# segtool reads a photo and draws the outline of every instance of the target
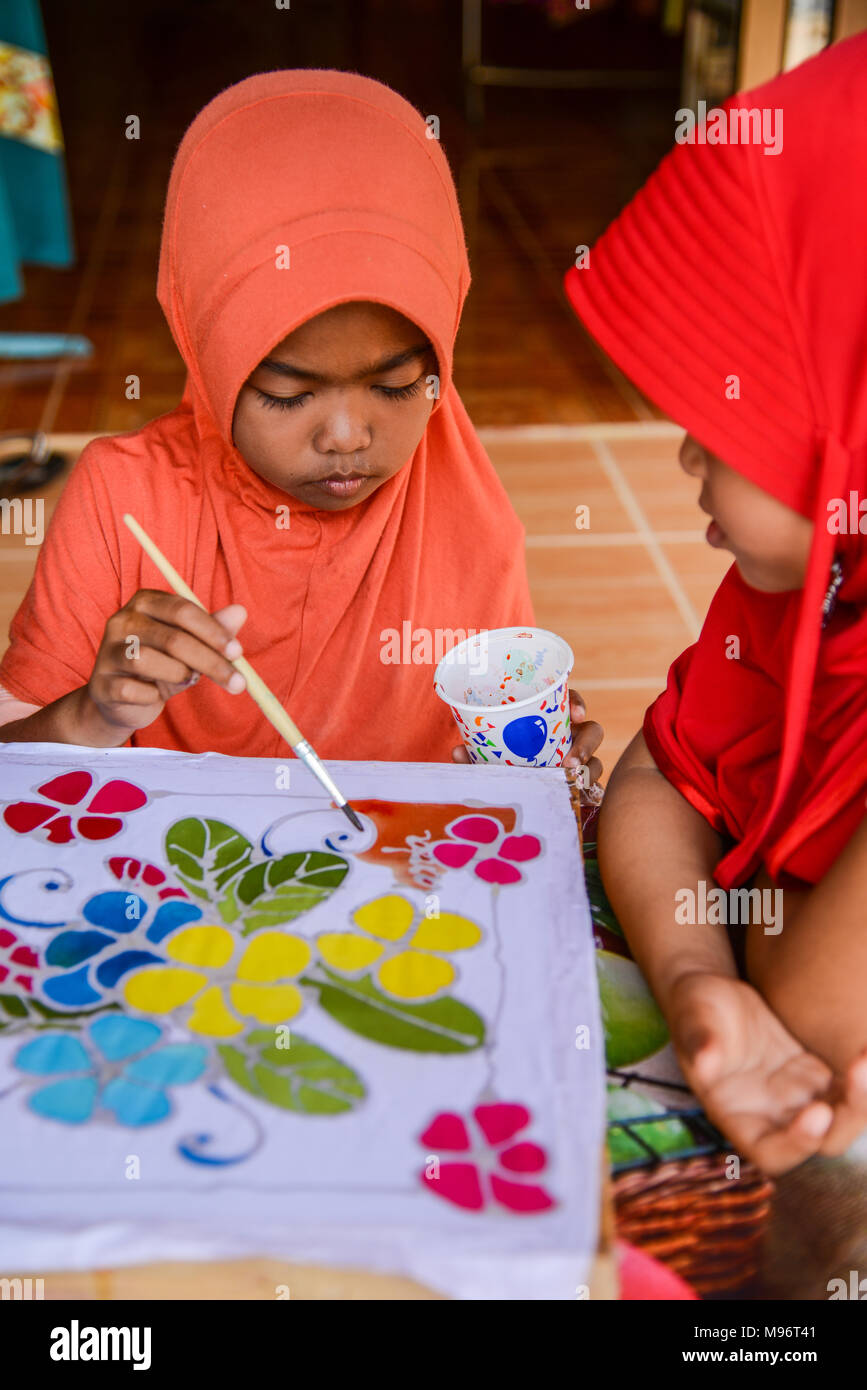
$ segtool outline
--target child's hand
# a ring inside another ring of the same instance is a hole
[[[246,619],[246,610],[240,605],[231,605],[211,615],[179,596],[160,591],[140,590],[116,613],[108,619],[86,692],[105,722],[123,732],[123,741],[133,732],[149,725],[159,716],[168,698],[192,685],[201,673],[234,694],[246,689],[243,676],[233,668],[230,661],[242,653],[235,635]]]
[[[588,785],[598,781],[604,766],[598,758],[591,756],[602,740],[604,733],[602,726],[593,721],[581,722],[585,720],[586,709],[582,698],[577,692],[570,689],[570,715],[572,722],[573,739],[570,750],[564,759],[563,766],[567,768],[574,768],[581,764],[586,765]],[[469,754],[466,746],[462,744],[452,749],[452,757],[454,761],[466,763],[470,761]]]
[[[582,765],[586,767],[587,781],[588,786],[598,781],[603,771],[603,766],[599,758],[591,756],[599,746],[604,736],[604,730],[598,722],[585,720],[586,709],[582,696],[570,688],[570,716],[572,723],[573,738],[570,750],[564,759],[563,766],[568,769]]]
[[[835,1078],[825,1061],[803,1049],[752,985],[732,977],[695,972],[681,977],[670,991],[667,1013],[672,1039],[686,1080],[715,1125],[732,1141],[734,1147],[769,1174],[780,1174],[817,1153],[842,1154],[867,1126],[867,1053],[854,1061],[844,1079]]]

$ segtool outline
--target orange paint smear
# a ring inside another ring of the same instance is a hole
[[[460,803],[408,803],[379,800],[358,800],[353,797],[353,808],[373,821],[377,831],[377,843],[369,849],[358,853],[356,857],[366,862],[388,867],[398,883],[424,890],[430,889],[445,870],[424,852],[424,843],[433,843],[446,838],[445,827],[462,816],[480,815],[497,819],[508,834],[514,830],[517,818],[515,809],[510,807],[475,807]]]

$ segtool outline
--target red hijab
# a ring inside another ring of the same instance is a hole
[[[0,667],[0,683],[20,699],[43,705],[88,681],[107,617],[142,587],[165,589],[165,583],[121,521],[125,510],[134,514],[210,611],[241,602],[250,616],[240,634],[245,653],[323,757],[389,760],[446,759],[457,737],[448,709],[433,695],[433,658],[466,630],[533,622],[524,558],[524,531],[470,423],[451,379],[453,345],[470,279],[461,221],[448,163],[419,113],[395,92],[363,76],[329,71],[272,71],[251,77],[220,93],[196,117],[179,146],[171,173],[159,260],[158,297],[189,374],[181,404],[138,431],[90,442],[73,471],[43,546],[33,584],[12,624],[12,644]],[[298,325],[336,304],[360,300],[380,302],[404,314],[425,332],[437,353],[440,393],[421,443],[401,471],[353,509],[328,513],[290,497],[255,474],[232,443],[231,424],[238,391],[261,359]],[[235,697],[204,680],[170,700],[160,718],[132,739],[138,745],[285,758],[289,751],[246,694]],[[389,629],[401,636],[404,664],[383,661]],[[290,247],[290,268],[275,270],[277,246]],[[409,635],[427,632],[430,655]]]
[[[651,753],[670,781],[732,844],[715,871],[723,887],[745,881],[763,861],[775,878],[816,883],[839,854],[864,815],[867,766],[867,551],[862,534],[835,535],[828,527],[829,503],[854,491],[867,499],[867,35],[859,35],[725,105],[726,112],[767,111],[783,134],[780,153],[765,153],[763,143],[680,143],[591,251],[589,267],[570,270],[565,282],[572,304],[596,339],[637,385],[722,461],[815,523],[804,590],[768,595],[749,588],[733,565],[715,595],[698,641],[673,663],[666,690],[648,710],[643,730]],[[823,632],[822,607],[836,553],[844,573],[836,610]]]

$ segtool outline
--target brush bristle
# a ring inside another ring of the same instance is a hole
[[[363,831],[363,825],[354,810],[346,803],[341,808],[355,828],[359,831]]]

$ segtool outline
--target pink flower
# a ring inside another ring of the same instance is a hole
[[[32,992],[33,980],[29,970],[39,968],[38,954],[26,945],[19,943],[17,936],[10,930],[0,927],[0,984],[4,984],[11,977],[10,984],[16,984],[28,993]]]
[[[508,1176],[540,1173],[547,1165],[547,1155],[540,1146],[529,1141],[512,1142],[515,1135],[530,1123],[530,1113],[523,1105],[500,1102],[477,1106],[473,1112],[474,1125],[452,1112],[440,1112],[418,1139],[437,1159],[435,1166],[428,1162],[421,1176],[423,1182],[441,1197],[467,1210],[483,1210],[490,1198],[517,1214],[535,1214],[556,1205],[555,1199],[540,1185]],[[464,1159],[439,1161],[440,1151],[467,1155]]]
[[[39,786],[36,791],[43,801],[23,801],[7,804],[3,812],[3,820],[15,833],[36,835],[41,839],[54,844],[68,843],[78,838],[95,841],[111,838],[122,829],[124,823],[120,813],[133,812],[147,803],[147,794],[132,783],[114,779],[93,792],[94,778],[87,770],[76,770],[56,777]],[[80,805],[89,797],[86,806]]]
[[[465,816],[447,826],[446,834],[449,838],[431,845],[431,853],[438,862],[449,868],[460,868],[472,863],[475,875],[489,884],[505,885],[521,881],[522,875],[516,864],[535,859],[541,852],[541,843],[534,835],[507,835],[501,822],[496,818],[480,814]]]

